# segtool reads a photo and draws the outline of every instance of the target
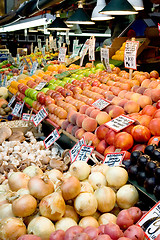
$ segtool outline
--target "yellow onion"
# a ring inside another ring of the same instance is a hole
[[[88,178],[89,174],[90,174],[91,168],[86,162],[80,161],[76,161],[72,163],[69,169],[69,173],[70,172],[72,176],[74,176],[80,180],[80,181],[85,179]]]
[[[87,216],[91,215],[95,213],[97,209],[97,200],[93,193],[89,193],[85,192],[87,193],[80,193],[75,199],[74,203],[74,207],[77,213],[81,216]]]
[[[41,215],[50,219],[53,221],[57,221],[57,220],[61,219],[65,212],[65,202],[62,196],[57,192],[55,192],[49,195],[48,195],[42,199],[39,205],[39,208]]]
[[[11,217],[15,217],[12,210],[12,204],[11,203],[7,203],[0,206],[0,220],[2,220],[4,218]]]
[[[112,223],[116,224],[116,221],[117,217],[113,214],[109,213],[105,213],[101,215],[98,220],[99,225],[104,225],[105,224]]]
[[[93,217],[91,216],[86,216],[88,217],[84,217],[80,220],[79,225],[80,226],[84,228],[88,227],[89,226],[96,227],[96,229],[99,225],[98,221]]]
[[[23,171],[23,173],[27,174],[30,178],[38,175],[42,175],[43,173],[43,172],[38,166],[33,165],[26,167]]]
[[[94,192],[93,188],[89,182],[87,181],[89,180],[85,180],[80,182],[81,186],[81,188],[80,193],[87,192],[93,193]]]
[[[54,185],[58,180],[62,180],[63,179],[63,175],[61,171],[60,173],[60,171],[56,169],[51,169],[53,170],[48,171],[45,173]]]
[[[79,219],[78,215],[75,210],[73,206],[69,205],[66,205],[66,209],[64,214],[63,217],[68,217],[74,219],[77,223]]]
[[[65,201],[68,200],[70,200],[76,197],[80,192],[81,187],[80,182],[76,177],[72,176],[71,177],[64,179],[64,180],[61,186],[62,194],[63,197]]]
[[[5,193],[8,192],[9,188],[9,185],[8,184],[4,185],[1,184],[0,187],[0,195]]]
[[[45,178],[38,176],[34,176],[36,177],[31,178],[28,183],[28,188],[30,192],[30,194],[34,196],[36,198],[40,200],[44,197],[46,196],[54,191],[54,187],[52,182],[48,179],[44,177]]]
[[[26,234],[26,229],[25,225],[22,220],[23,219],[20,219],[15,217],[11,217],[9,218],[5,218],[1,220],[0,227],[0,239],[3,240],[16,240],[21,236],[25,234]]]
[[[42,216],[38,216],[40,217],[37,217],[31,220],[27,228],[27,233],[30,234],[36,235],[40,237],[41,237],[42,240],[49,240],[51,233],[53,233],[55,231],[55,227],[53,223],[47,218]]]
[[[35,198],[31,195],[30,194],[26,194],[24,195],[23,195],[19,197],[15,200],[13,201],[12,205],[12,209],[15,216],[20,217],[25,217],[29,216],[34,213],[37,207],[37,202]]]
[[[27,188],[28,183],[30,178],[27,174],[20,172],[14,172],[9,176],[8,181],[9,186],[12,191],[17,191],[21,188]]]
[[[0,194],[0,206],[4,204],[9,202],[7,199],[7,198],[9,195],[9,193],[7,192],[3,194]]]
[[[63,218],[56,222],[55,225],[55,229],[58,230],[62,230],[66,231],[68,229],[73,226],[77,226],[77,224],[75,220],[71,218],[67,217],[63,217]]]
[[[123,168],[118,166],[116,167],[110,167],[108,170],[106,174],[106,178],[108,185],[108,186],[118,189],[127,183],[128,179],[128,172]]]
[[[104,175],[100,172],[93,172],[89,175],[88,179],[90,183],[94,190],[97,190],[95,189],[99,188],[103,186],[106,186],[106,179]]]
[[[106,174],[109,168],[109,166],[105,164],[97,164],[99,165],[95,165],[91,167],[91,173],[96,172],[101,172],[105,177],[106,175]]]

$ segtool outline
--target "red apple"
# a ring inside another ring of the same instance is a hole
[[[45,105],[45,99],[46,97],[44,93],[40,92],[37,94],[37,98],[38,102],[41,102],[39,103],[43,105],[44,103]]]
[[[99,140],[101,140],[105,139],[105,137],[108,131],[110,131],[110,129],[103,124],[101,125],[97,128],[95,134],[96,132],[96,136],[97,136]]]

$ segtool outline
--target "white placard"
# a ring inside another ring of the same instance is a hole
[[[16,100],[16,96],[14,95],[13,95],[8,104],[8,107],[12,107],[11,106],[14,102]]]
[[[46,50],[48,53],[48,37],[46,40]]]
[[[44,88],[47,83],[45,82],[40,82],[35,88],[35,90],[39,91]]]
[[[89,61],[95,61],[95,38],[91,38],[89,42]]]
[[[82,145],[79,152],[78,153],[77,157],[76,157],[75,161],[83,161],[88,162],[89,158],[89,157],[92,153],[94,149],[94,147],[92,146]]]
[[[33,122],[36,127],[48,116],[48,114],[44,107],[35,115],[34,119],[33,117]]]
[[[35,114],[32,114],[30,118],[30,114],[24,113],[22,115],[22,120],[27,121],[29,121],[29,118],[31,122],[35,116]]]
[[[56,140],[60,138],[60,135],[57,129],[53,130],[48,136],[48,137],[45,138],[43,142],[44,142],[44,145],[46,149],[50,147]]]
[[[87,39],[80,52],[80,58],[81,56],[80,62],[80,66],[84,65],[83,64],[83,62],[85,55],[86,55],[89,48],[89,39]]]
[[[108,72],[111,72],[111,68],[109,62],[109,49],[107,48],[101,48],[101,61],[105,67]]]
[[[106,164],[111,167],[116,166],[120,166],[125,155],[125,153],[123,152],[116,152],[114,153],[110,153],[106,154],[105,158],[103,162],[103,164]]]
[[[31,55],[33,52],[33,43],[31,43]]]
[[[82,145],[85,145],[85,141],[84,138],[81,138],[73,147],[69,152],[70,156],[71,162],[74,162]]]
[[[135,122],[135,120],[128,117],[124,115],[121,115],[117,117],[106,123],[104,124],[108,127],[117,132],[118,132],[127,127]]]
[[[45,46],[43,46],[42,51],[42,55],[45,56]]]
[[[17,102],[14,107],[11,113],[11,115],[19,117],[19,113],[21,110],[23,106],[22,103]]]
[[[60,47],[59,50],[58,61],[62,63],[66,62],[65,61],[66,54],[67,48],[65,47]]]
[[[102,110],[108,106],[109,104],[110,106],[110,101],[103,99],[99,99],[95,101],[92,105],[100,110]]]
[[[42,48],[41,39],[38,39],[38,46],[40,52]]]
[[[7,76],[8,75],[4,74],[3,83],[3,87],[6,87],[7,80]]]
[[[147,239],[149,239],[154,240],[160,233],[160,201],[155,205],[141,218],[137,224],[139,226],[143,229],[144,232]]]
[[[38,66],[38,62],[36,61],[34,61],[32,65],[32,67],[30,71],[30,76],[32,76],[36,71]]]
[[[57,42],[56,37],[54,40],[53,38],[53,43],[52,47],[56,53],[57,49],[58,51],[57,46]]]
[[[0,86],[2,86],[2,74],[0,74]]]
[[[137,52],[139,45],[139,41],[126,41],[124,56],[124,64],[125,68],[136,70],[137,70],[136,57],[137,59]]]

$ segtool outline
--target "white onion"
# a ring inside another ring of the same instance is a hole
[[[101,172],[105,177],[106,175],[106,174],[109,168],[109,166],[105,164],[97,164],[99,165],[95,165],[91,167],[91,173],[94,172]]]
[[[9,176],[8,181],[9,186],[12,191],[17,191],[21,188],[27,188],[28,183],[30,178],[27,174],[20,172],[14,172]]]
[[[88,179],[94,190],[97,190],[95,189],[99,188],[103,186],[106,186],[106,179],[104,175],[100,172],[93,172],[89,175]]]
[[[29,189],[25,188],[22,188],[18,190],[17,193],[18,195],[22,196],[26,194],[30,194]]]
[[[127,209],[133,206],[138,202],[139,196],[137,189],[132,185],[131,184],[127,184],[125,185],[118,190],[116,194],[117,198],[117,203],[119,207],[123,209]]]
[[[101,212],[108,212],[112,210],[114,208],[116,200],[116,195],[114,191],[109,187],[104,186],[100,188],[99,188],[96,190],[95,190],[94,194],[97,200],[98,204],[98,210]]]
[[[85,180],[80,182],[81,186],[81,188],[80,193],[87,192],[93,193],[94,192],[93,188],[89,182]]]
[[[63,218],[56,222],[55,225],[55,229],[57,230],[61,230],[65,231],[71,227],[73,226],[77,226],[77,225],[76,221],[71,218],[67,217],[63,217]]]
[[[40,217],[37,217],[30,221],[30,222],[27,228],[27,233],[30,234],[36,235],[42,238],[42,240],[49,240],[50,235],[55,231],[55,227],[54,225],[49,219],[42,216],[38,216]]]
[[[101,215],[98,220],[99,225],[104,225],[105,224],[112,223],[116,224],[116,221],[117,217],[113,214],[109,213],[105,213]]]
[[[49,179],[38,176],[34,176],[36,177],[31,178],[28,183],[28,187],[31,195],[32,195],[36,198],[40,200],[44,197],[48,195],[49,194],[50,194],[54,191],[54,187],[52,182]]]
[[[52,182],[54,185],[58,180],[62,180],[63,179],[63,175],[61,171],[60,173],[60,171],[56,169],[51,169],[53,170],[48,171],[45,173]]]
[[[72,176],[70,177],[66,179],[65,178],[61,186],[62,194],[63,197],[65,201],[70,200],[76,197],[80,192],[81,187],[80,182],[76,177]]]
[[[107,179],[108,186],[118,189],[124,185],[125,185],[128,180],[128,172],[123,168],[118,166],[116,167],[110,167],[107,172],[106,175],[106,181]]]
[[[7,203],[0,206],[0,220],[4,219],[2,218],[10,217],[14,217],[14,215],[12,209],[12,204],[11,203]]]
[[[48,195],[42,199],[39,205],[39,208],[41,215],[50,219],[53,221],[56,221],[61,219],[65,212],[65,202],[61,195],[57,192],[55,192],[49,195]]]
[[[0,195],[0,206],[4,204],[9,202],[7,199],[7,198],[9,195],[7,192],[5,193]]]
[[[63,177],[64,179],[68,178],[72,176],[70,172],[68,171],[63,173]]]
[[[75,199],[74,203],[74,207],[77,213],[81,216],[87,216],[91,215],[95,213],[97,209],[97,204],[98,206],[96,198],[93,193],[80,193]]]
[[[35,198],[31,195],[30,194],[26,194],[24,195],[23,195],[19,197],[15,200],[13,201],[12,205],[12,209],[15,216],[20,217],[25,217],[29,216],[34,213],[37,207],[37,202]]]
[[[1,183],[0,188],[0,194],[4,194],[4,193],[8,192],[9,188],[9,187],[8,183],[7,185],[2,185]]]
[[[84,228],[88,227],[89,226],[96,227],[96,229],[99,225],[98,221],[93,217],[91,216],[86,216],[88,217],[84,217],[80,220],[79,225],[80,226]]]
[[[37,166],[34,165],[26,167],[23,171],[23,173],[27,174],[30,178],[38,175],[42,175],[43,173],[43,171]]]
[[[69,205],[66,205],[66,209],[64,214],[63,217],[68,217],[74,219],[77,223],[79,219],[79,217],[75,210],[73,206]]]
[[[72,163],[69,169],[69,171],[71,174],[72,175],[76,177],[80,180],[84,180],[84,179],[88,178],[89,174],[90,174],[91,168],[86,162],[82,161],[76,161]]]
[[[15,217],[11,217],[9,218],[5,218],[1,220],[0,229],[0,239],[3,240],[16,240],[21,236],[25,234],[26,234],[26,228],[22,220],[23,219],[20,219]]]

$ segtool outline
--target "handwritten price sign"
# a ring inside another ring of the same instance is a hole
[[[59,50],[58,61],[62,63],[66,62],[65,61],[66,54],[67,48],[65,47],[60,47]]]
[[[30,115],[31,114],[23,113],[22,118],[22,120],[27,121],[29,121],[30,118],[30,121],[33,121],[33,119],[35,116],[35,114],[32,114],[31,118]]]
[[[48,114],[46,110],[44,109],[46,108],[42,108],[35,116],[33,119],[33,122],[36,127],[46,118]]]
[[[137,52],[139,45],[139,41],[126,41],[124,56],[124,62],[125,68],[136,70],[137,68],[136,62]]]
[[[116,166],[122,165],[121,164],[125,154],[124,152],[120,152],[118,153],[110,153],[112,154],[108,153],[105,157],[105,158],[103,162],[103,164],[106,164],[111,167]]]
[[[124,115],[121,115],[117,117],[106,123],[104,124],[108,127],[117,132],[118,132],[127,127],[135,122],[135,120],[128,117]]]
[[[44,142],[44,145],[46,149],[50,147],[59,137],[60,139],[60,135],[57,129],[55,129],[55,130],[51,132],[48,136],[48,137],[45,138],[43,142]]]
[[[78,154],[75,160],[78,161],[83,161],[88,162],[89,158],[89,157],[92,153],[94,149],[94,147],[90,146],[82,145],[79,152],[78,153]]]
[[[82,145],[85,145],[85,141],[84,138],[81,138],[73,147],[69,152],[71,160],[71,162],[74,162],[77,156]]]
[[[8,107],[12,107],[11,106],[14,102],[16,100],[16,96],[14,95],[13,95],[8,104]]]
[[[13,109],[11,114],[14,116],[15,116],[19,117],[19,114],[23,106],[24,105],[20,103],[16,103]]]
[[[99,99],[95,101],[92,105],[100,110],[101,110],[108,106],[109,104],[110,106],[110,102],[104,99]]]

